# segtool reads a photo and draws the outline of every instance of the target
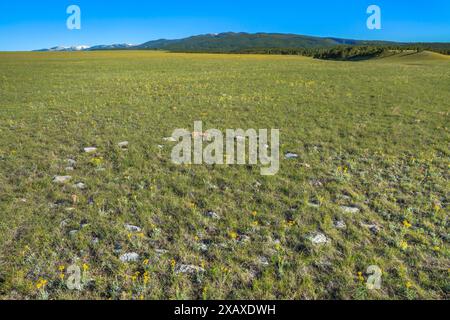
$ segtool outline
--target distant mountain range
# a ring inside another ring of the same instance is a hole
[[[85,51],[106,50],[113,50],[128,49],[134,47],[133,45],[129,44],[114,44],[110,45],[103,45],[89,46],[83,45],[67,47],[60,46],[54,47],[48,49],[44,49],[36,50],[38,52],[43,52],[58,51],[62,52],[79,51]]]
[[[450,43],[407,43],[384,41],[374,41],[345,39],[330,37],[319,37],[291,34],[269,33],[254,33],[256,34],[227,32],[228,33],[198,35],[180,39],[172,40],[162,39],[150,41],[139,45],[121,44],[89,46],[60,47],[56,47],[48,49],[41,49],[36,51],[84,51],[107,50],[164,50],[176,52],[215,52],[226,53],[256,51],[263,49],[327,49],[339,46],[411,46],[416,45],[422,47],[432,47],[450,49]]]

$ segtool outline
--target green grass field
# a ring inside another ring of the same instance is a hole
[[[450,294],[449,167],[450,58],[433,53],[403,54],[362,62],[337,62],[290,56],[179,54],[137,51],[44,53],[0,53],[0,297],[6,299],[397,299],[448,299]],[[281,154],[296,152],[298,159],[282,159],[280,172],[274,177],[262,177],[258,166],[177,166],[170,161],[172,143],[164,141],[176,128],[192,129],[195,120],[202,120],[205,128],[279,128],[281,132]],[[82,290],[67,289],[68,269],[73,263],[81,268],[86,280]],[[368,266],[376,265],[382,270],[380,290],[367,290]],[[309,238],[318,232],[326,236],[328,244],[313,244]],[[136,262],[122,262],[119,258],[126,253],[140,254]],[[73,176],[68,184],[54,184],[51,179],[63,175]],[[76,160],[75,170],[67,172],[68,159]],[[199,267],[191,272],[181,272],[184,264]],[[128,151],[118,148],[118,142],[129,141]],[[84,147],[98,147],[97,153],[83,153]],[[142,231],[128,231],[124,224],[139,226]],[[215,211],[220,219],[208,217],[206,211]],[[72,186],[80,181],[87,186],[82,190]],[[358,208],[346,213],[342,206]]]

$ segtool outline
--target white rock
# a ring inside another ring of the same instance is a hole
[[[267,258],[268,257],[260,256],[258,259],[259,264],[263,266],[264,267],[265,267],[269,266],[269,262]]]
[[[67,219],[63,220],[60,224],[60,228],[61,226],[62,228],[67,226],[70,221],[69,219]]]
[[[74,185],[73,186],[73,187],[81,190],[85,190],[87,188],[86,184],[80,182]]]
[[[319,204],[310,202],[309,204],[308,202],[308,206],[315,208],[319,208],[321,206]]]
[[[97,151],[97,148],[95,147],[86,147],[85,149],[84,147],[84,152],[87,153],[92,153]]]
[[[67,167],[66,166],[65,171],[74,171],[74,167]]]
[[[132,252],[130,253],[126,253],[122,255],[121,255],[119,259],[123,262],[138,262],[139,260],[139,254],[135,253],[136,252]]]
[[[242,243],[246,243],[250,241],[251,239],[248,235],[242,234],[243,235],[239,235],[238,238],[238,242],[242,244]]]
[[[128,141],[125,141],[118,143],[118,146],[121,148],[127,148],[129,144],[129,143]]]
[[[177,139],[176,139],[172,137],[167,137],[162,139],[165,141],[168,142],[177,142]]]
[[[341,206],[341,210],[346,213],[350,213],[353,214],[360,212],[360,209],[356,207],[345,206]]]
[[[346,229],[347,226],[346,226],[345,222],[341,220],[337,220],[336,222],[335,220],[333,224],[335,228],[340,229]]]
[[[159,255],[163,255],[168,253],[168,250],[162,249],[155,249],[156,254]]]
[[[220,218],[220,217],[216,212],[212,211],[208,211],[207,210],[206,215],[209,217],[213,219],[219,220]]]
[[[286,154],[285,157],[287,159],[294,159],[298,158],[298,155],[294,153],[290,153],[290,152]]]
[[[133,232],[141,232],[142,229],[140,227],[128,224],[125,224],[124,226],[128,231]]]
[[[72,177],[70,176],[56,176],[53,178],[53,182],[56,183],[65,183],[72,179]]]
[[[312,243],[316,245],[320,245],[328,243],[329,240],[327,238],[323,233],[318,232],[318,233],[313,234],[307,238],[312,242]]]
[[[75,236],[78,232],[78,230],[71,230],[69,233],[69,234],[71,237]]]
[[[379,233],[380,229],[380,227],[378,225],[374,224],[369,224],[361,223],[361,226],[369,229],[372,233],[377,234]]]
[[[69,166],[74,167],[75,166],[77,162],[75,160],[71,159],[67,159],[67,162]]]
[[[204,243],[200,243],[198,246],[200,250],[204,252],[208,251],[208,245]]]
[[[188,265],[180,264],[182,265],[177,265],[175,269],[175,273],[180,274],[178,273],[190,274],[194,274],[206,272],[204,271],[206,270],[201,267],[196,266],[192,265]]]

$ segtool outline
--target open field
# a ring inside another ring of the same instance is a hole
[[[0,53],[0,297],[14,299],[164,299],[448,299],[450,293],[449,170],[450,59],[441,55],[426,53],[357,62],[333,62],[293,56],[177,54],[138,51],[43,53]],[[292,151],[300,156],[296,159],[282,159],[280,172],[274,177],[262,177],[257,166],[176,166],[170,160],[172,143],[162,140],[178,128],[192,129],[195,120],[202,120],[205,128],[277,128],[281,130],[281,155]],[[87,280],[82,290],[69,290],[66,286],[68,266],[79,265]],[[367,267],[376,265],[382,270],[380,290],[367,290]],[[123,262],[118,258],[127,253],[140,254],[135,262]],[[73,176],[67,184],[53,184],[53,176]],[[310,237],[319,234],[326,236],[327,244],[313,244]],[[128,151],[117,147],[118,142],[129,141]],[[84,147],[98,147],[97,153],[83,153]],[[126,223],[141,228],[133,231]],[[72,186],[81,182],[86,188]]]

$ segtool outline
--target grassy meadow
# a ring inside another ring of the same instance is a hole
[[[450,294],[449,167],[450,58],[433,53],[405,54],[359,62],[334,62],[294,56],[187,54],[141,51],[34,53],[0,53],[0,298],[7,299],[448,299]],[[177,166],[169,159],[173,143],[165,141],[177,127],[192,130],[195,120],[203,120],[203,128],[281,129],[281,168],[277,176],[261,176],[259,166]],[[81,290],[68,290],[69,265],[80,266],[85,284]],[[367,289],[368,267],[375,264],[382,270],[380,290]],[[138,253],[136,261],[124,262],[119,259],[124,253]],[[328,242],[315,245],[310,238],[320,232]],[[73,176],[67,184],[53,183],[54,176]],[[297,159],[284,159],[286,152],[298,153]],[[128,150],[117,147],[120,141],[129,141]],[[84,147],[98,147],[95,153],[84,153]]]

